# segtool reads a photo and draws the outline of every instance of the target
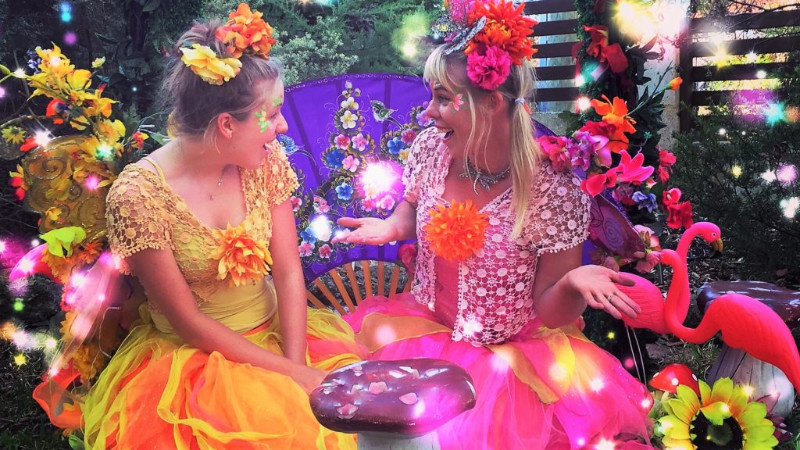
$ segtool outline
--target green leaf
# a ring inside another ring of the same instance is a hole
[[[151,12],[155,10],[160,6],[161,2],[161,0],[147,0],[143,7],[142,11],[145,12]]]
[[[84,228],[72,226],[52,230],[40,236],[48,245],[48,251],[55,256],[61,257],[65,257],[65,249],[67,258],[72,255],[72,249],[73,245],[81,242],[87,237]]]

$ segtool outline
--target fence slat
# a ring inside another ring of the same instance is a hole
[[[740,80],[749,80],[758,79],[756,73],[762,70],[768,73],[776,70],[784,65],[780,63],[765,63],[761,64],[734,65],[718,67],[716,66],[701,66],[693,67],[691,73],[691,78],[694,82],[705,81]]]
[[[538,51],[535,56],[538,58],[542,58],[563,57],[572,56],[572,49],[575,43],[576,42],[567,42],[563,43],[543,44],[534,46]]]
[[[538,15],[543,14],[563,12],[570,12],[576,10],[574,0],[542,0],[538,1],[528,2],[525,5],[524,12],[529,15],[534,14]]]
[[[800,10],[788,10],[786,11],[773,11],[760,13],[744,14],[729,16],[721,21],[717,18],[711,18],[707,17],[695,18],[691,19],[691,27],[699,31],[713,30],[719,29],[721,24],[726,31],[757,29],[796,26],[800,26]]]
[[[571,34],[575,34],[575,31],[578,26],[578,23],[577,19],[571,19],[567,20],[556,20],[544,22],[541,23],[535,27],[535,36],[547,36]]]
[[[562,88],[543,88],[537,89],[535,99],[538,102],[569,101],[575,101],[579,94],[578,88],[574,87],[566,87]]]
[[[562,80],[572,80],[575,76],[575,68],[574,64],[569,66],[552,66],[536,67],[537,80],[541,81]]]
[[[723,42],[727,54],[732,55],[744,55],[753,52],[757,54],[780,53],[800,50],[800,38],[788,36],[786,37],[781,37],[754,39],[746,39]],[[696,42],[691,45],[689,51],[693,57],[713,56],[717,51],[717,45],[710,42]]]
[[[693,91],[691,94],[691,104],[694,106],[699,106],[715,104],[720,105],[730,103],[732,97],[737,96],[755,98],[759,95],[764,93],[764,90],[719,90],[717,91]],[[774,95],[780,95],[781,91],[779,90],[769,90]]]

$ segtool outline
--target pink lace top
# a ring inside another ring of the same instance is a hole
[[[543,162],[537,178],[531,187],[530,201],[522,235],[513,241],[510,237],[515,218],[511,208],[511,192],[510,188],[484,206],[480,211],[489,215],[489,225],[486,231],[484,247],[476,255],[456,264],[450,264],[434,255],[425,239],[419,239],[416,272],[412,292],[418,302],[425,304],[453,328],[452,337],[454,341],[464,340],[475,345],[503,343],[516,334],[534,316],[532,290],[539,257],[542,253],[560,251],[582,244],[588,235],[590,199],[580,188],[580,178],[570,173],[556,173],[548,162]],[[412,146],[403,178],[406,199],[416,206],[416,224],[418,237],[430,219],[429,211],[437,205],[448,203],[443,198],[446,178],[452,159],[440,133],[433,127],[420,133]],[[451,287],[437,281],[437,276],[444,280],[457,280],[457,294]]]

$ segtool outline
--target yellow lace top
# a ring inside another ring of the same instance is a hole
[[[123,259],[122,271],[131,273],[124,259],[144,249],[172,249],[178,266],[204,312],[218,319],[237,313],[236,305],[231,311],[231,293],[248,295],[233,295],[241,298],[243,308],[247,302],[246,297],[258,297],[266,291],[274,292],[271,281],[238,287],[230,287],[227,280],[217,280],[218,262],[210,257],[220,244],[212,228],[201,222],[190,210],[182,198],[173,192],[162,176],[147,169],[131,164],[124,169],[111,188],[107,197],[106,213],[109,241],[112,252]],[[297,177],[290,165],[281,145],[276,140],[269,146],[265,163],[257,170],[239,169],[247,212],[244,222],[247,233],[254,239],[269,242],[272,232],[271,207],[286,201],[298,185]],[[222,299],[228,305],[220,305]]]

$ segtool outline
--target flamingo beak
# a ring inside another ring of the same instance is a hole
[[[716,252],[721,253],[723,250],[723,242],[721,238],[712,242],[711,245],[712,249]]]

